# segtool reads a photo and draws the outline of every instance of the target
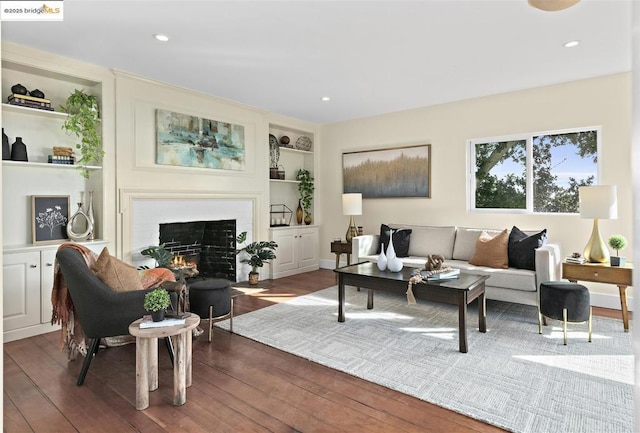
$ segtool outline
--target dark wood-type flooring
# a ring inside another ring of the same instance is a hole
[[[208,344],[206,333],[193,341],[193,385],[187,389],[187,403],[181,407],[172,406],[173,388],[171,364],[162,344],[159,359],[159,390],[150,393],[150,407],[143,411],[135,410],[135,344],[101,350],[93,361],[83,387],[75,386],[82,358],[68,363],[65,354],[58,349],[59,331],[4,344],[4,388],[3,419],[5,432],[150,432],[429,432],[498,432],[502,430],[456,413],[266,346],[214,327],[213,342]],[[260,283],[266,292],[236,297],[236,315],[262,308],[283,300],[335,285],[334,273],[328,269]],[[597,314],[619,317],[620,312],[597,309]]]

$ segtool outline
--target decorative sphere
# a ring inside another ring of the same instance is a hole
[[[290,142],[290,138],[287,136],[282,136],[280,139],[280,143],[284,145],[288,145]]]

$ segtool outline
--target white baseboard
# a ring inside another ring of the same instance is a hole
[[[607,294],[591,292],[590,293],[591,304],[598,307],[619,310],[621,310],[620,299],[618,294]],[[320,260],[320,268],[333,270],[335,267],[335,261],[329,260]],[[633,296],[627,296],[628,311],[633,311]],[[346,266],[346,260],[341,260],[340,266]]]
[[[594,306],[611,309],[621,310],[620,298],[618,294],[606,294],[590,292],[591,305]],[[627,296],[628,311],[633,311],[633,297]]]

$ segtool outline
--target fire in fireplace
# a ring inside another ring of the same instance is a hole
[[[197,276],[204,278],[223,278],[236,282],[236,220],[219,220],[215,221],[197,221],[160,224],[160,244],[165,244],[165,249],[175,254],[171,267],[181,271],[184,278],[193,278]]]

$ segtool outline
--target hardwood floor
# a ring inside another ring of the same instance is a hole
[[[214,327],[213,342],[208,344],[206,333],[193,341],[193,385],[187,389],[187,403],[179,408],[172,405],[173,392],[172,369],[167,353],[161,349],[159,360],[159,390],[150,393],[150,407],[143,411],[135,411],[135,344],[101,350],[93,361],[84,385],[78,388],[75,384],[81,365],[81,359],[68,363],[65,354],[58,349],[59,333],[55,332],[4,344],[4,388],[3,419],[5,432],[260,432],[489,432],[499,432],[503,430],[383,387],[325,367]],[[237,297],[235,301],[235,316],[336,284],[333,273],[327,269],[305,274],[259,283],[266,291]],[[593,313],[618,317],[620,312],[595,309]]]

